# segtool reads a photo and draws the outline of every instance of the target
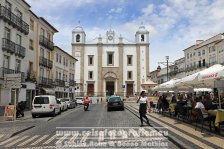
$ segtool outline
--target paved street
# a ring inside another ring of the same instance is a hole
[[[47,119],[45,118],[40,118],[33,120],[34,119],[29,120],[28,124],[36,126],[35,127],[24,132],[7,139],[0,140],[0,148],[35,148],[55,148],[57,143],[57,148],[63,148],[62,146],[66,147],[66,142],[73,140],[72,141],[74,142],[78,140],[86,144],[82,146],[74,145],[68,148],[86,148],[92,146],[88,146],[91,141],[101,141],[102,144],[107,144],[107,146],[101,146],[101,148],[109,147],[107,142],[115,143],[115,146],[110,146],[115,148],[119,147],[124,148],[124,147],[133,148],[131,143],[136,143],[136,138],[132,136],[135,140],[130,138],[124,133],[120,136],[118,141],[117,138],[110,135],[104,134],[97,136],[84,135],[82,136],[61,134],[60,132],[66,132],[67,130],[74,131],[86,131],[88,130],[93,131],[93,130],[102,132],[106,130],[110,132],[120,130],[124,132],[131,130],[134,132],[138,132],[140,122],[137,116],[136,116],[128,110],[122,111],[115,111],[107,112],[106,104],[94,104],[96,105],[91,105],[89,111],[85,112],[82,107],[79,107],[68,111],[52,119],[48,119],[47,121],[41,121],[41,119]],[[149,138],[146,133],[143,138],[137,138],[139,139],[148,141],[154,139],[161,141],[168,142],[167,138],[161,135],[153,138]],[[155,132],[154,128],[147,126],[140,128],[145,131],[142,132]],[[177,148],[173,143],[169,142],[168,144],[169,148]],[[141,147],[142,144],[136,144],[139,145],[133,147]],[[129,145],[124,144],[125,141],[127,143],[129,140]],[[70,128],[64,128],[68,126]],[[148,149],[149,147],[144,146]],[[0,138],[4,136],[0,136]]]

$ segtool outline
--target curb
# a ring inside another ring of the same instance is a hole
[[[36,126],[31,126],[29,127],[28,127],[17,132],[13,133],[10,137],[10,138],[21,133],[26,131],[27,130],[34,128]]]
[[[190,147],[186,147],[188,146],[184,143],[176,139],[176,137],[175,137],[169,133],[169,136],[165,136],[163,137],[167,137],[169,141],[170,141],[176,145],[178,147],[182,149],[187,149]],[[137,117],[140,118],[136,113],[131,110],[130,109],[130,108],[125,107],[125,108]],[[151,127],[155,127],[154,126],[150,124]],[[158,129],[154,128],[154,129],[158,131]],[[145,118],[144,121],[145,122],[146,122]]]

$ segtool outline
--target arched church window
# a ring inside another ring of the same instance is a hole
[[[144,41],[144,35],[141,35],[141,41]]]
[[[80,42],[80,35],[78,33],[76,36],[76,42]]]

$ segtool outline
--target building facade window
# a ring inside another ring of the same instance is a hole
[[[89,78],[88,76],[89,80],[92,80],[93,78],[93,71],[89,71],[88,75],[89,73]]]
[[[6,27],[5,28],[4,33],[4,37],[9,40],[10,40],[10,38],[11,30]]]
[[[10,64],[9,66],[10,62],[9,64],[10,60],[10,57],[6,55],[4,55],[3,66],[5,68],[9,68]]]
[[[23,15],[21,11],[20,12],[18,8],[17,7],[16,12],[17,18],[18,16],[21,20],[23,17]]]
[[[59,72],[59,77],[58,75],[59,78],[57,79],[61,80],[61,72]]]
[[[203,48],[202,52],[202,55],[205,55],[205,50]]]
[[[42,68],[40,68],[40,77],[44,77],[44,69]]]
[[[128,71],[127,74],[129,80],[133,79],[132,78],[132,71]]]
[[[30,73],[33,72],[33,62],[29,62],[29,70],[28,70]]]
[[[199,56],[201,56],[201,52],[199,50],[198,55]]]
[[[60,61],[59,60],[59,56],[57,52],[56,54],[56,62]]]
[[[34,20],[32,19],[30,19],[30,28],[33,32],[34,30]]]
[[[200,69],[201,65],[201,61],[198,61],[198,66]]]
[[[127,58],[127,65],[130,66],[132,65],[132,55],[128,55]]]
[[[204,58],[202,62],[203,66],[205,66],[206,65],[205,60]]]
[[[189,59],[189,53],[187,53],[187,59]]]
[[[16,43],[19,45],[21,45],[22,41],[22,37],[18,34],[17,33],[16,39]]]
[[[76,36],[76,42],[80,42],[80,35],[78,33]]]
[[[61,65],[61,60],[62,58],[60,54],[59,58],[59,62]]]
[[[43,57],[44,57],[44,49],[42,48],[40,48],[40,56]]]
[[[58,71],[56,71],[56,79],[58,79]]]
[[[89,66],[93,66],[93,55],[89,55],[88,58],[88,64]]]
[[[107,61],[108,65],[114,65],[114,53],[112,52],[108,52],[107,55]]]
[[[21,66],[21,60],[16,59],[16,63],[15,67],[16,65],[15,70],[16,72],[20,72]]]
[[[144,42],[144,35],[141,35],[141,42]]]
[[[29,39],[29,48],[30,50],[34,50],[34,44],[32,39]]]
[[[47,33],[47,37],[51,42],[51,35],[48,31]]]
[[[44,36],[45,32],[45,31],[42,27],[41,30],[40,35]]]
[[[6,7],[10,12],[12,7],[11,2],[10,4],[7,0],[6,2]]]

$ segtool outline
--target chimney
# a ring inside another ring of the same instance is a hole
[[[196,45],[197,45],[203,42],[205,40],[196,40]]]

